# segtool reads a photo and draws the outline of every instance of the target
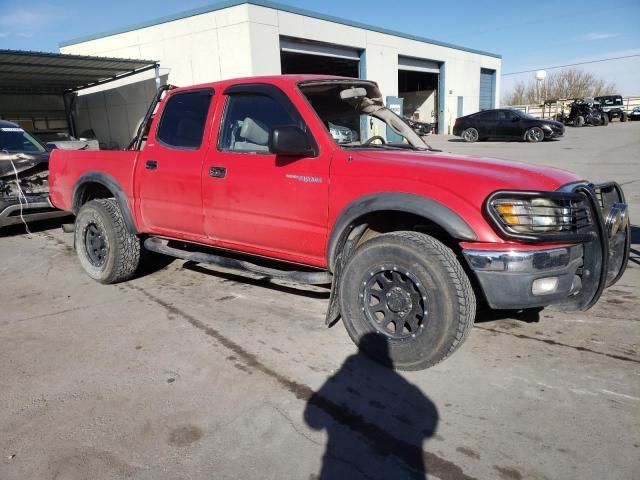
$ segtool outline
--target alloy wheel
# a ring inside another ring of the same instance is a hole
[[[361,310],[370,324],[377,332],[385,335],[395,340],[403,340],[413,338],[422,333],[428,319],[427,303],[428,299],[426,290],[423,284],[409,271],[396,265],[382,265],[370,271],[367,278],[361,284],[359,299]]]

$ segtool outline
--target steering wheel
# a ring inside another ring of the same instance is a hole
[[[385,139],[381,136],[379,135],[375,135],[366,140],[363,144],[365,146],[371,145],[374,141],[379,140],[383,145],[387,143]]]

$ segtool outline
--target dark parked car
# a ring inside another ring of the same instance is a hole
[[[49,150],[46,145],[14,123],[0,120],[0,227],[31,220],[35,220],[66,215],[52,206],[49,200],[48,170]]]
[[[538,142],[564,135],[564,125],[558,121],[540,119],[518,110],[512,109],[498,109],[496,110],[487,110],[457,118],[453,130],[453,134],[461,137],[468,142],[473,142],[490,138],[518,139],[533,142]]]
[[[628,116],[629,120],[640,120],[640,106],[637,106],[633,108],[633,109],[629,114]]]

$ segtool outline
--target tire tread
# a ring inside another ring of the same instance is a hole
[[[133,234],[128,230],[120,207],[115,199],[97,199],[89,202],[82,207],[85,208],[93,208],[105,216],[105,220],[110,221],[115,235],[115,243],[110,250],[110,254],[115,254],[114,265],[111,271],[104,278],[97,280],[101,283],[109,284],[118,283],[130,279],[135,273],[140,262],[141,250],[140,240],[137,235]]]

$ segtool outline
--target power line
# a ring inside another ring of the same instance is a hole
[[[508,73],[503,73],[502,76],[513,75],[525,73],[529,73],[534,72],[538,70],[546,70],[555,69],[573,66],[588,64],[596,63],[615,60],[636,57],[640,57],[640,54],[634,54],[632,55],[606,58],[597,60],[581,62],[576,63],[557,66],[539,68],[535,69]]]

